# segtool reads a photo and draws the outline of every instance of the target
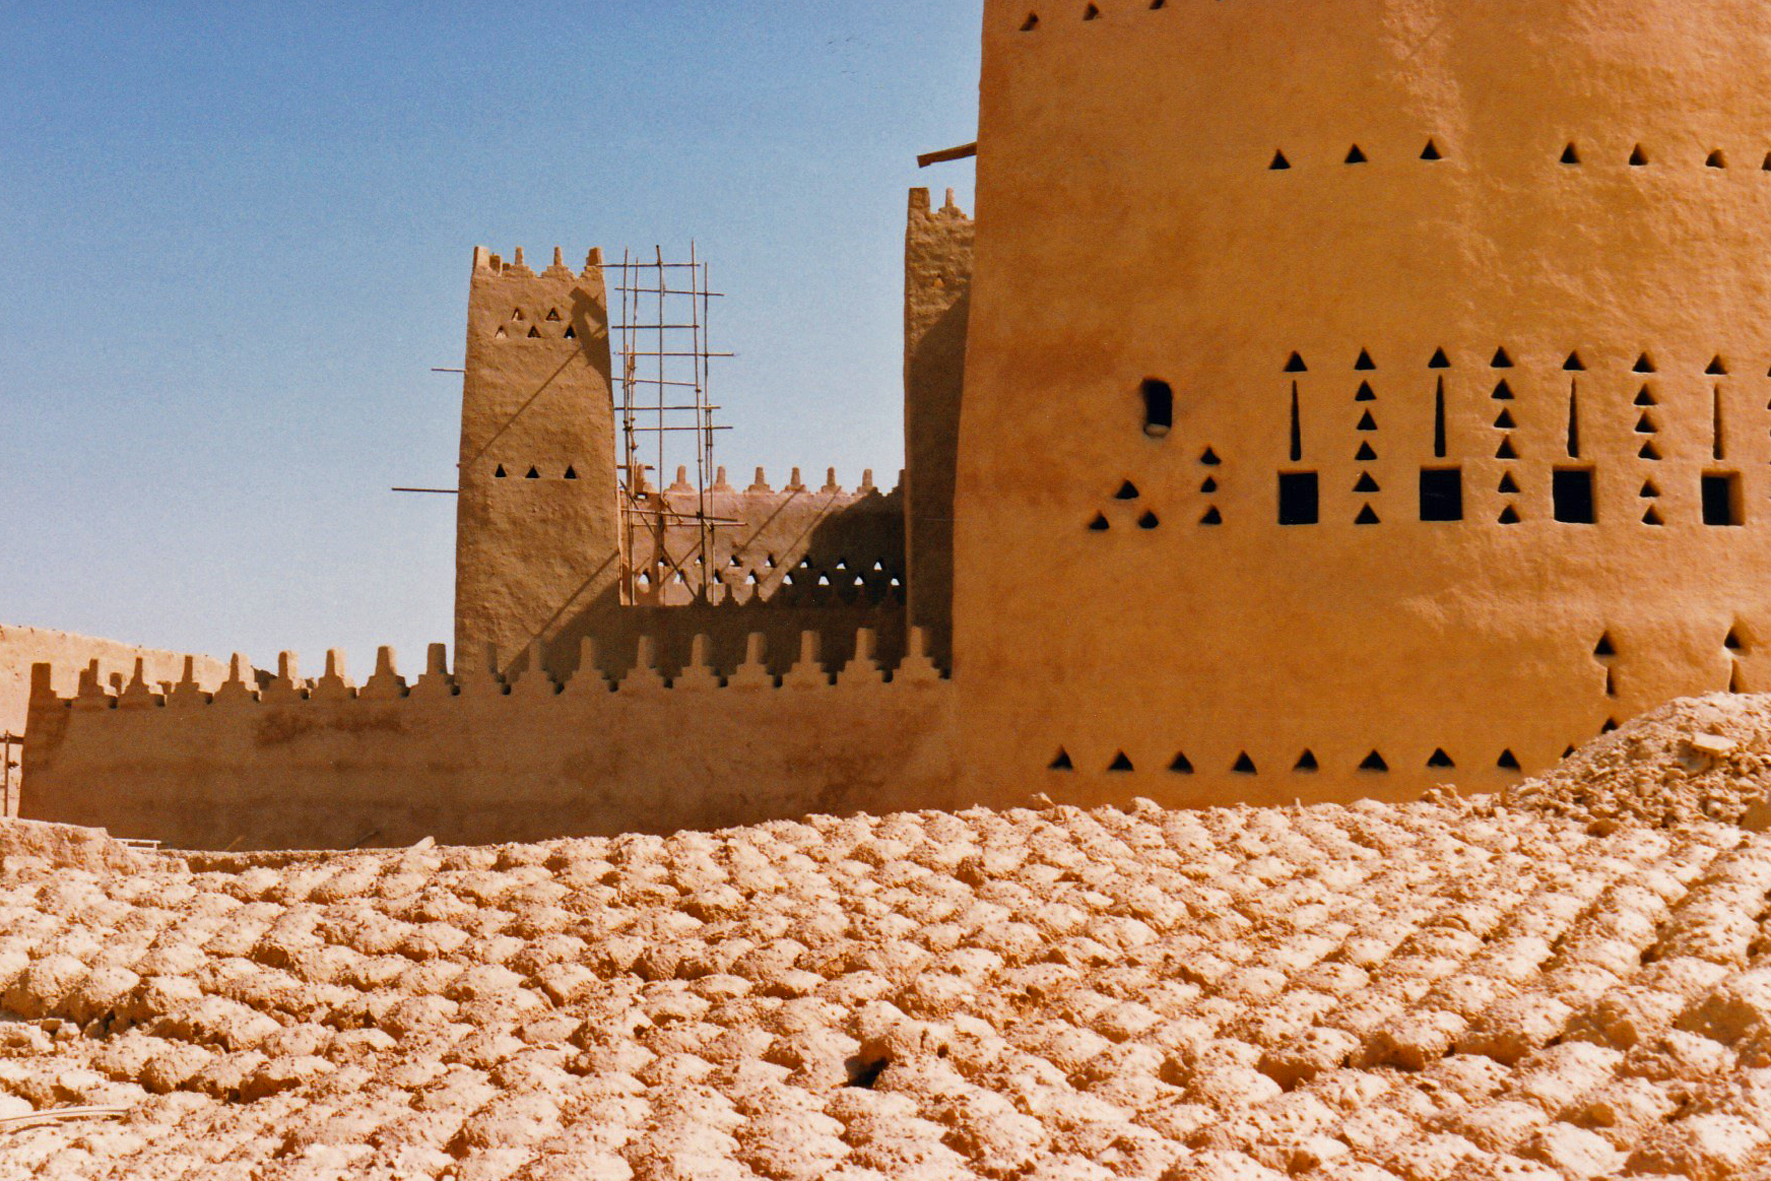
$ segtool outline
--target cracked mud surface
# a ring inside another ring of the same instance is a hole
[[[96,838],[0,829],[0,1178],[967,1178],[1771,1177],[1771,837],[1687,809],[1618,817],[1604,786],[1568,781],[1493,803],[1166,812],[1156,808],[910,814],[499,848],[196,858],[130,853]],[[125,1116],[8,1130],[6,1117],[85,1104],[125,1107]],[[1681,716],[1650,725],[1716,728],[1724,723]]]

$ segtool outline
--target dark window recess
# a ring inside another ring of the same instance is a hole
[[[1740,491],[1740,477],[1733,473],[1705,474],[1701,481],[1703,518],[1704,524],[1710,526],[1739,526],[1744,524],[1743,506]]]
[[[1316,472],[1279,473],[1278,482],[1278,522],[1281,526],[1318,524],[1319,520],[1319,480]]]
[[[1463,520],[1463,494],[1461,469],[1423,469],[1420,473],[1420,517],[1422,521],[1442,522]]]
[[[1589,469],[1556,469],[1552,477],[1553,519],[1563,523],[1592,524],[1596,522],[1596,504],[1594,490],[1594,473]]]
[[[1167,435],[1173,424],[1174,394],[1169,383],[1156,379],[1147,379],[1142,383],[1141,390],[1145,413],[1144,432],[1151,437],[1161,437]]]

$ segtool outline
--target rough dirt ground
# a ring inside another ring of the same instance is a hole
[[[1051,809],[774,823],[717,833],[340,855],[185,858],[134,854],[92,837],[11,826],[0,844],[0,1178],[868,1178],[1478,1178],[1771,1177],[1771,837],[1702,813],[1704,794],[1728,793],[1687,743],[1733,723],[1684,703],[1605,740],[1548,781],[1498,802],[1183,812]],[[15,1117],[81,1105],[117,1106],[127,1114],[29,1126]],[[1620,793],[1689,792],[1687,804],[1614,807]],[[1771,717],[1771,702],[1734,703],[1740,717]],[[1612,756],[1633,749],[1652,773]]]

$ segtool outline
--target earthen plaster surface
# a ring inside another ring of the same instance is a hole
[[[1713,818],[1663,816],[1657,823],[1451,797],[1444,803],[1167,812],[1153,805],[810,818],[714,832],[350,854],[150,856],[128,873],[16,825],[0,831],[0,1178],[823,1178],[1160,1179],[1747,1178],[1771,1175],[1771,838]],[[1725,717],[1671,711],[1636,730],[1644,751],[1732,738]],[[1589,751],[1590,779],[1554,790],[1603,794],[1632,779]],[[27,1118],[83,1106],[120,1109],[34,1125]]]

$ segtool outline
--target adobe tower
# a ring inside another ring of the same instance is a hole
[[[564,266],[558,250],[551,266],[538,275],[525,265],[520,249],[512,263],[482,249],[475,252],[470,291],[459,469],[455,649],[460,670],[478,671],[490,645],[502,669],[521,656],[534,640],[545,644],[550,668],[576,655],[553,650],[574,619],[617,595],[619,544],[607,299],[600,252],[593,250],[581,275]]]
[[[954,670],[966,722],[960,766],[976,780],[1037,782],[1057,798],[1202,801],[1413,796],[1434,781],[1491,789],[1546,766],[1605,727],[1681,694],[1771,687],[1771,449],[1771,264],[1771,9],[1756,2],[1338,0],[1322,3],[987,0],[975,252],[958,466]]]

